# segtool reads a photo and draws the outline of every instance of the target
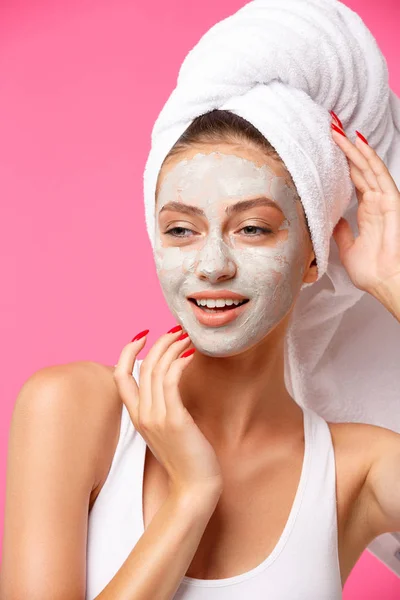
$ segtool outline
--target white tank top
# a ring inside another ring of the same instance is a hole
[[[309,408],[304,408],[305,451],[300,480],[292,507],[283,532],[274,549],[261,564],[247,572],[236,576],[222,579],[205,580],[183,576],[173,600],[342,600],[342,593],[338,553],[337,528],[335,458],[331,435],[326,421]],[[123,404],[119,439],[108,475],[89,515],[87,547],[87,579],[86,600],[93,600],[106,586],[120,568],[144,532],[142,497],[146,442],[134,427],[127,409]],[[135,363],[133,375],[138,383],[140,360]]]

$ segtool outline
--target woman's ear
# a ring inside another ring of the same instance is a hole
[[[309,260],[308,261],[308,266],[305,271],[303,278],[303,282],[306,283],[314,283],[318,278],[318,269],[316,260],[314,252],[312,252],[312,254]]]

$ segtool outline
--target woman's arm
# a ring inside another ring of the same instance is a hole
[[[35,373],[23,386],[16,400],[11,424],[8,447],[6,498],[2,562],[0,574],[0,600],[84,600],[86,592],[86,548],[89,504],[91,493],[107,475],[111,448],[115,450],[115,428],[110,426],[121,403],[113,380],[102,365],[94,363],[73,363],[43,369]],[[103,600],[166,600],[172,598],[194,555],[204,531],[218,501],[220,491],[211,487],[186,491],[168,497],[118,572],[96,599]]]
[[[105,459],[115,445],[119,398],[110,377],[105,375],[104,367],[95,363],[78,362],[59,366],[47,367],[36,372],[24,383],[15,402],[9,435],[4,528],[0,577],[0,600],[84,600],[86,585],[86,547],[89,504],[92,491],[105,475]]]
[[[146,530],[114,577],[95,600],[171,600],[188,568],[198,547],[205,528],[216,507],[220,494],[216,489],[203,489],[189,491],[184,495],[174,497],[169,496],[154,517]]]

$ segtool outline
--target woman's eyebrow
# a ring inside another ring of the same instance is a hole
[[[256,198],[245,200],[240,201],[234,204],[228,206],[225,210],[226,214],[230,216],[251,208],[262,206],[267,206],[275,208],[281,210],[278,204],[272,200],[264,196]]]
[[[281,210],[278,204],[265,196],[241,201],[226,207],[225,212],[228,216],[230,216],[251,208],[262,206],[269,206]],[[167,210],[171,210],[197,216],[206,216],[203,210],[197,207],[180,202],[172,201],[167,203],[161,208],[160,212]]]

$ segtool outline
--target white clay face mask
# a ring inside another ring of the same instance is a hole
[[[211,356],[228,356],[240,353],[257,343],[272,331],[289,311],[302,284],[308,246],[307,233],[294,190],[266,164],[259,166],[251,160],[236,154],[214,152],[207,154],[199,153],[175,163],[162,179],[157,198],[154,255],[157,272],[165,299],[176,320],[188,332],[194,346],[202,353]],[[196,302],[188,298],[199,292],[214,292],[227,289],[225,298],[229,299],[229,292],[234,292],[249,300],[240,307],[229,306],[215,310],[219,319],[230,321],[216,326],[210,309],[198,307]],[[259,206],[236,212],[226,212],[241,201],[257,198],[271,199],[275,204],[271,206]],[[186,204],[204,211],[204,216],[167,209],[171,202]],[[230,311],[238,316],[223,317]]]

